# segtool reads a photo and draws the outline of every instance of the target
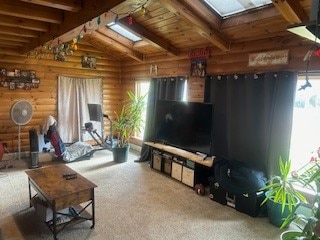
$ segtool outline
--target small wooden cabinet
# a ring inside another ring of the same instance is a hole
[[[156,143],[149,142],[145,142],[145,144],[151,147],[151,168],[159,172],[163,173],[180,182],[184,184],[193,188],[195,185],[199,183],[207,185],[208,183],[208,177],[211,176],[214,157],[208,157],[204,158],[198,155],[184,150],[167,145]]]

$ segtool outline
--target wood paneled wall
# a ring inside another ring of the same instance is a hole
[[[11,105],[18,100],[23,99],[30,101],[33,106],[33,116],[31,121],[26,125],[21,127],[21,151],[29,151],[29,130],[34,127],[40,132],[40,126],[44,117],[51,115],[57,118],[58,113],[57,104],[57,79],[59,75],[74,77],[79,77],[102,78],[103,82],[103,87],[102,91],[103,97],[103,112],[113,117],[114,111],[118,111],[121,102],[120,75],[121,77],[120,61],[111,57],[87,44],[80,44],[77,50],[73,56],[68,56],[66,62],[61,62],[53,60],[53,55],[50,54],[42,59],[37,59],[33,57],[22,56],[14,53],[10,54],[9,53],[1,55],[0,62],[0,68],[6,68],[9,72],[15,69],[28,70],[34,70],[40,79],[40,83],[39,88],[33,88],[29,90],[20,89],[12,90],[0,86],[0,143],[6,143],[10,152],[18,152],[18,126],[11,121],[10,114]],[[81,61],[83,55],[95,56],[97,65],[96,69],[92,69],[82,68]],[[109,135],[109,123],[105,120],[105,127],[106,135]]]
[[[295,38],[286,36],[282,37],[270,38],[267,42],[265,40],[231,44],[229,52],[223,52],[213,47],[207,47],[210,51],[210,56],[207,60],[207,74],[249,73],[286,70],[306,72],[306,63],[303,59],[306,54],[312,47],[311,43],[305,40]],[[188,56],[189,51],[182,51],[177,57],[159,56],[150,57],[146,59],[146,63],[141,64],[129,59],[122,61],[122,81],[125,85],[127,90],[132,90],[134,86],[133,82],[137,79],[149,77],[150,79],[153,77],[178,76],[190,76],[190,67],[191,61]],[[249,54],[267,51],[280,50],[289,49],[289,65],[277,65],[265,67],[260,67],[256,68],[248,67]],[[204,78],[196,77],[188,77],[188,91],[187,95],[188,101],[202,102],[204,95]],[[314,55],[311,58],[309,68],[310,71],[320,71],[320,58]],[[154,74],[150,75],[150,65],[157,65],[158,70],[157,75]]]
[[[181,51],[177,57],[161,56],[147,57],[144,64],[128,58],[121,61],[113,58],[87,44],[81,44],[73,56],[68,57],[66,62],[54,61],[52,55],[45,59],[37,59],[12,53],[3,54],[0,59],[0,67],[9,70],[19,69],[24,70],[34,70],[40,79],[40,87],[29,90],[0,88],[0,142],[7,143],[9,151],[16,152],[18,148],[18,127],[11,121],[9,112],[12,105],[17,99],[25,99],[31,101],[34,107],[34,113],[31,122],[22,127],[21,138],[21,151],[29,151],[29,129],[34,127],[39,129],[42,119],[49,114],[57,118],[57,77],[60,75],[80,77],[101,77],[103,81],[103,111],[114,119],[114,112],[119,110],[128,90],[134,91],[136,81],[148,79],[155,77],[188,76],[188,101],[202,102],[204,94],[204,78],[196,77],[189,77],[191,61],[188,56],[189,51]],[[213,47],[209,47],[211,53],[207,61],[207,74],[214,74],[276,71],[280,70],[306,71],[306,64],[303,60],[304,56],[311,47],[306,41],[299,41],[286,38],[274,38],[267,42],[237,43],[231,45],[230,52],[223,52]],[[276,50],[289,49],[290,57],[288,65],[253,68],[248,67],[248,53]],[[84,54],[97,57],[97,69],[86,69],[81,67],[81,58]],[[320,58],[312,55],[309,71],[320,70]],[[150,64],[158,66],[157,74],[150,74]],[[109,123],[105,120],[105,133],[109,136]]]

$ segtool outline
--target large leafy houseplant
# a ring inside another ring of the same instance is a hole
[[[145,100],[146,95],[141,96],[135,95],[133,92],[129,91],[127,93],[129,98],[127,102],[123,105],[120,112],[118,114],[115,111],[116,119],[113,123],[113,129],[117,138],[117,142],[116,147],[124,147],[128,145],[131,137],[134,136],[135,132],[139,132],[141,130],[141,126],[143,122],[142,114],[144,110],[145,106]]]
[[[320,239],[320,183],[320,147],[318,150],[318,156],[313,156],[310,161],[310,162],[298,170],[292,172],[293,178],[298,182],[305,188],[308,188],[314,191],[315,196],[313,200],[309,198],[308,205],[311,211],[306,213],[296,213],[294,212],[290,214],[283,224],[284,227],[288,226],[293,221],[300,230],[292,240],[316,240]]]
[[[269,178],[265,187],[261,188],[261,190],[266,192],[265,194],[265,198],[261,205],[267,203],[269,220],[273,224],[279,227],[283,227],[284,221],[289,215],[294,212],[300,201],[305,202],[306,198],[294,187],[294,183],[296,180],[290,175],[291,161],[289,160],[284,161],[280,155],[279,160],[279,167],[280,175],[274,175]]]

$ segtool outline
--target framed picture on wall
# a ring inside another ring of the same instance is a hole
[[[14,72],[14,76],[16,77],[20,77],[21,76],[21,72],[20,69],[15,69]]]
[[[192,59],[191,62],[191,67],[190,72],[191,70],[191,76],[196,77],[205,77],[206,73],[206,59]]]
[[[40,79],[38,78],[33,78],[32,81],[33,84],[39,84],[40,83]]]
[[[14,82],[9,82],[9,89],[11,90],[15,90],[16,88],[16,83]]]
[[[29,73],[30,78],[32,78],[32,79],[36,77],[36,72],[34,70],[30,70]]]
[[[87,56],[82,56],[82,67],[85,68],[89,68],[96,69],[96,59],[95,57]]]
[[[7,72],[5,68],[2,68],[0,71],[0,76],[6,76],[7,74]]]
[[[23,77],[30,77],[30,72],[25,70],[21,70],[20,74],[22,78]]]

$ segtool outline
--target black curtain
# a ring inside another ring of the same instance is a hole
[[[214,153],[217,157],[244,162],[256,170],[262,171],[268,175],[275,173],[278,168],[278,163],[279,155],[288,160],[289,156],[293,108],[297,76],[295,72],[271,72],[262,74],[246,74],[214,76],[207,76],[205,84],[205,102],[214,103],[213,137],[212,140]]]
[[[153,78],[150,83],[148,95],[145,129],[143,141],[153,141],[155,132],[154,123],[155,120],[154,117],[157,105],[157,100],[182,100],[183,98],[184,89],[186,78],[184,77],[170,77],[166,78]],[[142,147],[139,161],[143,162],[144,161],[149,161],[150,157],[149,147],[143,143]]]

